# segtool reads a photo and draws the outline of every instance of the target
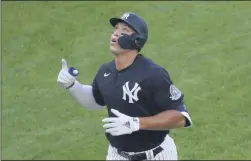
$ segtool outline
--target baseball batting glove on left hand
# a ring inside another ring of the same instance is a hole
[[[106,132],[112,134],[110,135],[116,136],[128,134],[132,134],[131,133],[139,130],[140,126],[139,122],[139,118],[135,117],[131,117],[119,112],[118,110],[112,109],[111,108],[111,112],[117,116],[119,117],[111,117],[103,119],[102,121],[106,123],[102,126],[106,129]]]

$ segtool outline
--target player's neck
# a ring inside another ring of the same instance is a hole
[[[129,52],[118,55],[115,58],[115,63],[117,70],[121,71],[122,70],[126,68],[131,65],[134,61],[137,55],[137,52],[133,51],[129,51]]]

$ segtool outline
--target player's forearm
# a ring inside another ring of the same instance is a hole
[[[174,110],[167,110],[169,111],[165,111],[153,116],[147,117],[141,117],[139,123],[140,121],[140,129],[145,130],[166,130],[171,129],[184,127],[186,122],[186,118],[178,111]]]
[[[92,90],[92,86],[88,85],[84,85],[76,81],[74,85],[69,90],[70,93],[77,102],[84,107],[86,107],[90,109],[102,109],[103,107],[96,103],[96,102],[93,95]]]

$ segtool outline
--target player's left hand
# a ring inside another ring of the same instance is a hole
[[[135,117],[131,117],[119,112],[118,110],[112,109],[111,108],[111,112],[118,117],[111,117],[103,119],[102,121],[106,123],[102,126],[106,129],[106,132],[112,134],[110,135],[116,136],[128,134],[132,134],[131,133],[139,130],[140,126],[139,122],[139,118]]]

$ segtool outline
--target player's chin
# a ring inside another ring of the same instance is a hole
[[[121,50],[119,46],[117,45],[110,45],[110,49],[111,53],[115,54],[113,55],[118,55],[119,54]]]

